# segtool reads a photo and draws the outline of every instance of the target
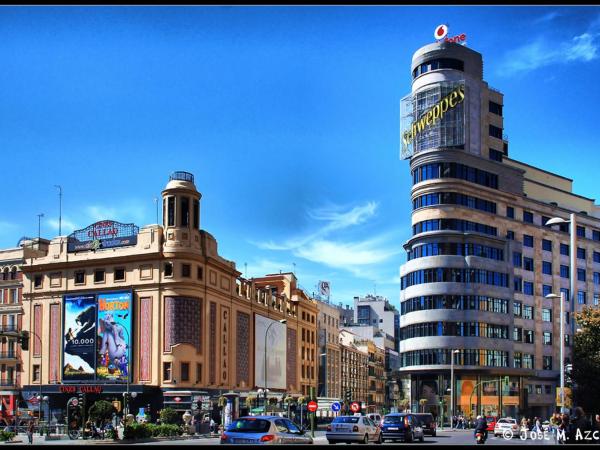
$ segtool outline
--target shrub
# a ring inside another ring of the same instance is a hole
[[[16,434],[13,432],[1,431],[0,434],[0,441],[4,442],[9,441],[10,441],[14,438]]]
[[[160,419],[163,424],[173,424],[177,423],[179,419],[179,415],[173,408],[169,407],[165,408],[160,411]]]
[[[146,424],[142,424],[134,423],[130,425],[126,425],[124,430],[123,437],[125,439],[143,439],[152,437],[152,429]]]

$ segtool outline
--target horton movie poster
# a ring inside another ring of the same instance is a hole
[[[119,382],[127,382],[130,372],[130,358],[131,354],[129,345],[131,332],[131,312],[132,297],[131,292],[114,292],[97,294],[97,348],[96,373],[98,381]]]
[[[94,379],[96,355],[95,351],[96,329],[96,297],[92,294],[84,295],[70,295],[64,296],[64,314],[63,369],[63,380],[68,381],[90,380]]]

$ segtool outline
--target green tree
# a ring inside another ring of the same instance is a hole
[[[98,400],[90,407],[89,412],[89,417],[92,421],[96,422],[100,422],[104,423],[108,421],[112,418],[113,413],[117,413],[112,403],[104,400]]]
[[[179,414],[173,408],[169,407],[165,408],[160,411],[160,417],[161,423],[166,424],[175,424],[178,422],[179,418]]]
[[[600,310],[595,308],[588,307],[584,307],[582,311],[575,315],[576,323],[580,326],[581,330],[574,335],[573,363],[571,377],[573,384],[573,394],[575,406],[581,406],[586,413],[592,413],[600,404],[600,363]]]

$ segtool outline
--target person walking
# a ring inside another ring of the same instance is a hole
[[[590,442],[585,440],[586,435],[586,431],[591,431],[591,424],[587,418],[586,419],[585,413],[582,407],[576,407],[574,410],[573,416],[570,421],[568,430],[567,435],[567,444],[585,444]]]
[[[29,444],[33,444],[34,425],[33,420],[30,420],[27,429],[27,435]]]
[[[567,434],[569,430],[570,418],[568,414],[564,413],[560,418],[561,419],[557,432],[557,443],[560,444],[566,444]]]

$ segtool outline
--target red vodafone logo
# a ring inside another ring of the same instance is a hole
[[[357,402],[352,402],[350,406],[351,411],[355,413],[360,411],[360,404]]]
[[[448,26],[444,24],[442,24],[435,28],[434,35],[435,39],[439,40],[443,39],[447,36],[448,32]]]
[[[317,411],[318,407],[318,406],[317,402],[313,401],[312,401],[308,403],[307,407],[310,412],[314,412]]]

